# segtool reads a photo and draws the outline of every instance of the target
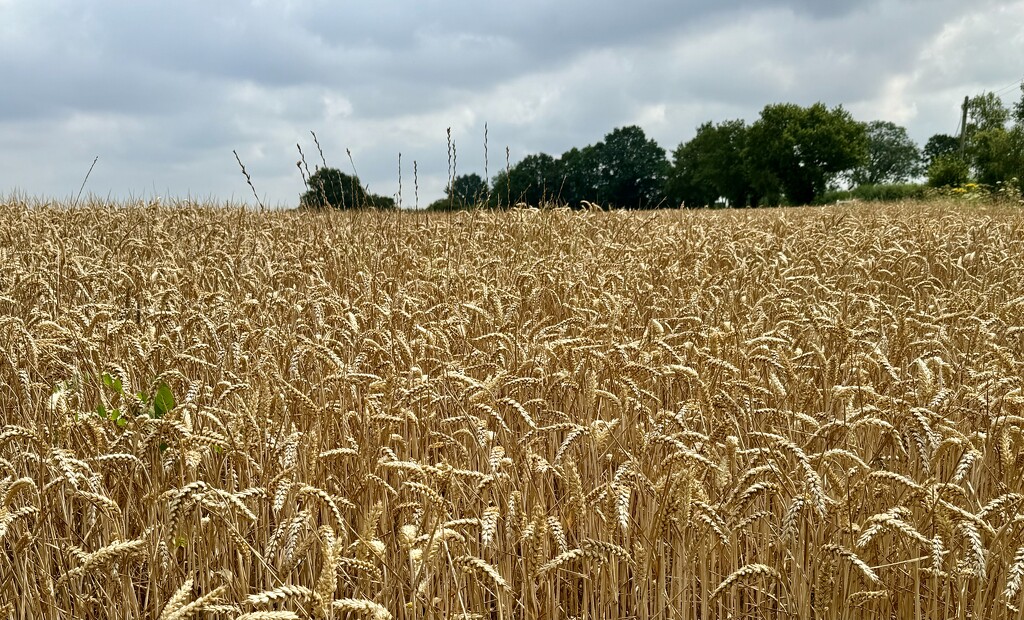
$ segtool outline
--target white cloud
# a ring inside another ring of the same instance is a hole
[[[917,104],[914,97],[909,93],[910,79],[908,75],[895,75],[886,79],[879,96],[872,100],[851,106],[851,112],[858,117],[889,121],[901,125],[906,125],[917,117],[918,111]]]

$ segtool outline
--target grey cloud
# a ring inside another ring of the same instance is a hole
[[[179,2],[171,9],[156,0],[112,0],[94,3],[68,4],[42,0],[20,25],[35,40],[49,43],[11,66],[5,78],[30,85],[55,112],[74,93],[76,105],[104,104],[103,92],[119,96],[106,105],[170,105],[198,86],[189,79],[253,80],[268,85],[325,84],[352,93],[353,100],[369,114],[395,113],[410,98],[400,85],[421,90],[442,85],[454,90],[484,88],[545,66],[560,66],[590,49],[649,43],[655,38],[697,27],[708,17],[764,5],[752,2],[684,3],[662,0],[598,4],[576,0],[556,4],[534,0],[513,6],[491,3],[430,1],[412,4],[397,0],[380,1],[371,8],[324,2],[291,7],[288,3]],[[850,10],[856,3],[806,2],[797,5],[818,14]],[[7,112],[45,113],[48,107],[18,106],[15,99]],[[451,97],[434,96],[418,105],[444,105]],[[59,78],[33,84],[32,76],[42,73]]]
[[[184,0],[171,5],[153,0],[100,0],[88,3],[19,0],[0,4],[0,81],[0,133],[0,193],[16,185],[38,192],[68,184],[98,151],[102,162],[90,183],[109,188],[178,188],[244,196],[248,190],[229,151],[237,147],[259,188],[273,200],[294,202],[302,184],[294,167],[296,143],[314,129],[325,139],[329,162],[345,162],[344,148],[352,147],[362,179],[380,194],[397,192],[397,152],[403,152],[407,197],[412,159],[419,159],[423,193],[439,194],[448,172],[444,128],[452,125],[459,146],[461,171],[483,171],[482,130],[485,120],[491,127],[490,174],[504,166],[505,144],[515,159],[540,150],[554,154],[597,141],[614,127],[638,121],[670,151],[702,121],[741,117],[752,120],[764,104],[778,101],[843,103],[865,115],[891,114],[897,105],[919,141],[937,131],[952,131],[943,115],[969,90],[1000,86],[1017,77],[1022,41],[1012,27],[1024,13],[1021,2],[924,0],[769,0],[596,2],[592,0],[524,0],[515,4],[444,0],[383,0],[373,3]],[[49,162],[45,170],[18,163],[28,152]]]

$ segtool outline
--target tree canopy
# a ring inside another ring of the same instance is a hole
[[[856,185],[869,184],[889,184],[902,183],[917,176],[922,172],[921,161],[921,153],[917,146],[909,136],[905,128],[888,121],[872,121],[866,125],[867,153],[864,163],[853,171],[852,180]]]
[[[829,182],[840,173],[852,170],[863,163],[867,156],[867,136],[864,126],[856,121],[842,106],[831,109],[820,103],[805,108],[792,104],[777,104],[766,106],[749,130],[745,151],[745,158],[754,174],[753,182],[761,194],[774,197],[782,193],[792,204],[808,204],[825,191]]]
[[[929,184],[934,186],[955,185],[971,179],[981,184],[993,187],[1015,185],[1019,189],[1024,187],[1024,85],[1021,98],[1012,108],[1008,108],[995,93],[987,92],[969,99],[967,103],[967,123],[954,149],[950,137],[932,136],[925,148],[925,152],[929,160]]]
[[[668,161],[665,150],[636,125],[616,128],[594,144],[568,149],[559,156],[541,152],[530,154],[488,180],[473,172],[453,178],[444,198],[431,203],[429,209],[461,209],[473,206],[506,207],[523,203],[534,206],[557,204],[578,207],[588,202],[614,208],[699,207],[724,203],[736,207],[786,204],[797,205],[826,200],[826,191],[887,195],[885,190],[915,179],[926,172],[930,186],[960,185],[970,180],[995,187],[1013,182],[1024,185],[1024,84],[1020,100],[1008,108],[995,93],[986,93],[967,100],[968,121],[959,136],[934,134],[921,149],[903,127],[888,121],[857,122],[842,106],[830,108],[820,102],[806,107],[790,103],[767,104],[752,125],[741,119],[701,123],[692,139],[678,144]],[[356,177],[325,167],[310,177],[300,204],[314,208],[394,207],[393,199],[368,193]]]
[[[488,191],[488,184],[479,174],[473,173],[457,176],[453,181],[450,187],[446,193],[454,200],[463,204],[470,205],[475,205],[482,202],[486,199]]]
[[[969,99],[967,107],[968,111],[968,120],[966,129],[969,140],[974,132],[984,131],[994,129],[1005,129],[1010,117],[1010,112],[996,94],[992,92],[987,92]]]
[[[566,152],[559,158],[557,171],[559,186],[558,199],[571,206],[578,207],[584,201],[600,202],[601,182],[599,178],[600,164],[599,158],[601,154],[599,149],[594,144],[581,148],[575,147]]]
[[[960,139],[946,134],[939,133],[930,137],[926,143],[922,151],[925,166],[929,167],[939,158],[958,155],[960,148]]]
[[[304,208],[320,209],[329,208],[339,209],[372,208],[392,209],[396,207],[393,198],[368,193],[355,176],[347,174],[335,168],[327,167],[317,169],[307,180],[307,191],[300,196],[300,206]]]
[[[708,121],[699,127],[694,138],[678,147],[673,153],[673,162],[668,178],[666,192],[672,205],[705,206],[713,204],[720,198],[725,198],[731,206],[756,206],[758,199],[755,194],[744,157],[748,128],[743,120],[733,120],[714,125]]]
[[[1021,98],[1015,103],[1013,111],[1013,118],[1018,127],[1024,125],[1024,82],[1021,85]]]
[[[577,206],[584,200],[604,205],[625,208],[653,208],[663,203],[668,166],[664,150],[636,125],[612,130],[601,142],[581,148],[573,148],[556,158],[546,153],[530,154],[508,170],[500,172],[494,179],[490,204],[497,205],[524,203],[531,205],[558,202]]]
[[[967,144],[966,150],[967,160],[977,182],[989,185],[994,185],[1011,177],[1015,167],[1015,156],[1011,131],[1006,128],[1012,113],[994,93],[988,92],[970,99],[968,103],[968,122],[965,129]]]
[[[636,125],[617,129],[606,135],[604,141],[594,146],[597,177],[597,194],[596,199],[599,203],[622,208],[653,208],[664,204],[664,189],[668,168],[665,151],[652,139],[648,139],[642,129]]]
[[[487,182],[479,174],[471,173],[457,176],[445,191],[446,196],[431,203],[426,209],[436,211],[457,210],[482,206],[486,206],[489,190]]]
[[[554,157],[545,153],[529,155],[508,170],[500,172],[493,181],[492,199],[496,204],[513,206],[520,203],[525,203],[532,206],[538,206],[555,199],[560,185],[557,162]]]

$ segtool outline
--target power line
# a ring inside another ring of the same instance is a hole
[[[1024,81],[1024,75],[1021,78],[1007,86],[994,92],[997,96],[1003,93],[1008,91],[1019,87]]]
[[[1004,93],[1024,85],[1024,76],[1021,76],[1021,78],[1014,82],[1000,89],[993,91],[989,91],[997,97]],[[965,125],[962,116],[960,121],[958,121],[957,130],[953,135],[960,135],[961,130],[965,129]],[[980,97],[983,93],[979,92],[975,96],[974,98]]]
[[[996,91],[988,91],[997,96],[1003,93],[1007,92],[1024,84],[1024,76],[1021,76],[1021,78],[1014,82]],[[963,113],[966,109],[966,101],[965,104],[962,108],[962,114],[958,121],[956,129],[952,135],[955,136],[962,136],[961,131],[965,130],[964,115]],[[980,97],[983,93],[978,92],[974,98]]]

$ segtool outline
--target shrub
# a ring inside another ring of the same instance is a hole
[[[857,199],[867,201],[901,201],[925,198],[925,186],[918,184],[866,184],[857,187],[852,192],[852,196]]]
[[[961,186],[968,182],[970,173],[967,163],[959,157],[946,155],[936,158],[928,169],[928,186],[936,188],[943,187],[954,187]]]
[[[840,201],[855,200],[870,202],[893,202],[922,199],[926,197],[926,186],[918,184],[863,184],[851,190],[832,190],[821,195],[815,204],[832,204]]]

